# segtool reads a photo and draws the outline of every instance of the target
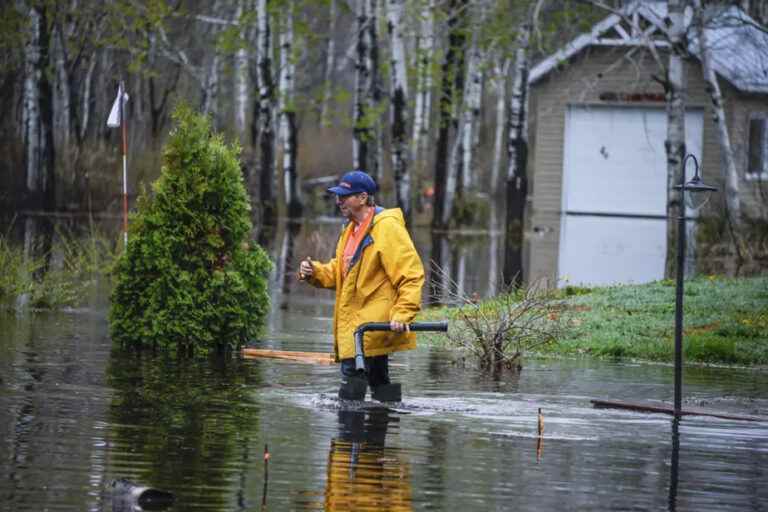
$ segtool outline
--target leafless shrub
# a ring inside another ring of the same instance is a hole
[[[557,342],[568,323],[567,316],[568,310],[562,301],[557,299],[556,290],[547,288],[542,279],[526,286],[500,286],[496,296],[483,301],[475,294],[465,295],[442,267],[432,262],[432,272],[440,276],[443,282],[450,285],[441,291],[440,301],[456,305],[451,311],[451,324],[447,337],[451,344],[475,357],[483,369],[497,371],[503,368],[516,369],[521,368],[521,358],[526,353]]]

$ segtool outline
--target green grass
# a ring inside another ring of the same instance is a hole
[[[31,254],[26,254],[21,246],[11,244],[0,234],[0,311],[12,311],[28,308],[35,310],[53,310],[80,305],[84,298],[84,292],[99,279],[106,275],[116,253],[115,244],[101,234],[93,234],[83,239],[77,239],[67,234],[59,233],[55,255],[38,250],[37,240]]]
[[[564,288],[560,293],[569,313],[569,326],[563,338],[557,343],[546,347],[541,353],[552,356],[578,356],[672,362],[674,353],[675,283],[671,279],[647,284],[589,288]],[[686,281],[684,299],[684,356],[686,362],[748,366],[768,366],[768,276],[745,278],[729,278],[710,276]],[[431,311],[428,316],[435,317],[440,316],[440,311]]]

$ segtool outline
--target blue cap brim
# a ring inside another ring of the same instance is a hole
[[[327,192],[341,196],[351,195],[353,194],[360,193],[360,191],[351,190],[351,189],[339,186],[335,186],[327,189]]]

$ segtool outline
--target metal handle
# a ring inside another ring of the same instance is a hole
[[[391,327],[389,322],[369,322],[361,325],[354,331],[355,353],[355,370],[365,372],[364,355],[364,342],[363,344],[364,333],[370,331],[391,331]],[[415,322],[408,325],[409,331],[420,332],[426,331],[447,332],[448,328],[448,321],[438,321],[436,322]]]

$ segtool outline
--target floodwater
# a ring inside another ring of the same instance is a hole
[[[470,366],[456,365],[446,350],[425,347],[393,357],[392,374],[404,387],[404,402],[397,407],[341,405],[334,397],[338,384],[337,367],[274,360],[210,359],[183,361],[148,355],[140,357],[113,349],[107,334],[106,306],[102,303],[76,310],[0,317],[0,511],[108,511],[140,510],[131,502],[113,497],[108,484],[119,477],[174,493],[176,500],[167,511],[297,510],[380,511],[441,510],[767,510],[768,502],[768,422],[750,422],[686,416],[676,425],[669,416],[592,408],[589,399],[672,400],[672,367],[585,361],[528,360],[520,373],[490,378]],[[273,309],[262,346],[295,350],[329,351],[332,296],[290,282],[291,264],[277,265],[272,285]],[[687,368],[684,378],[685,403],[734,413],[768,415],[768,372],[719,368]],[[467,289],[488,279],[487,266],[466,265]],[[272,252],[302,258],[310,242],[294,245],[281,241]],[[543,436],[537,435],[537,410],[544,416]]]

